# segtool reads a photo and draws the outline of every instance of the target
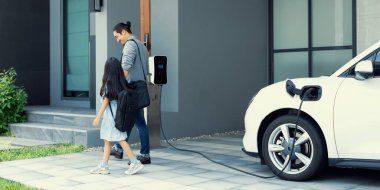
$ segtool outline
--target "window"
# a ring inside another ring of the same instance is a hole
[[[89,96],[89,0],[64,0],[64,13],[63,17],[64,29],[63,39],[64,44],[63,61],[63,97],[88,98]]]
[[[325,75],[330,75],[354,56],[356,51],[355,46],[354,34],[355,18],[353,20],[355,8],[355,0],[271,0],[270,3],[272,19],[271,20],[271,46],[270,53],[271,82],[277,82],[287,78],[302,77],[311,77]]]

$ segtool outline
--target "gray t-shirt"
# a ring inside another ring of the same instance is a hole
[[[121,62],[122,66],[123,69],[128,71],[128,75],[126,78],[128,82],[143,80],[145,80],[144,75],[148,74],[148,53],[147,49],[143,43],[138,40],[135,36],[131,36],[124,45],[122,58]],[[138,50],[137,48],[137,44],[139,48]],[[144,73],[143,71],[142,69],[144,69]],[[140,51],[140,56],[139,54]],[[141,60],[140,58],[141,55]]]

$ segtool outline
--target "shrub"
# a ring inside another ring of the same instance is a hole
[[[24,114],[24,108],[26,104],[27,100],[27,95],[25,91],[22,87],[17,87],[15,84],[17,74],[15,70],[12,68],[7,71],[5,69],[4,72],[0,74],[0,135],[9,131],[8,126],[9,123],[14,123],[23,122],[27,119]]]

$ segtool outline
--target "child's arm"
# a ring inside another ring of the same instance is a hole
[[[96,117],[93,121],[92,125],[95,127],[97,127],[101,118],[102,117],[105,110],[109,103],[109,100],[106,96],[99,111]]]

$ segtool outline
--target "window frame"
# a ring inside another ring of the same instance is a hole
[[[308,77],[312,77],[313,69],[313,52],[317,51],[326,50],[341,50],[352,49],[352,57],[355,57],[357,54],[357,43],[356,37],[357,33],[356,28],[356,0],[352,0],[352,45],[340,46],[315,47],[312,46],[312,38],[313,40],[312,31],[312,0],[308,0],[308,48],[279,49],[274,50],[274,30],[273,32],[274,24],[274,11],[273,13],[274,0],[269,0],[269,24],[268,28],[269,32],[269,54],[268,61],[269,59],[268,72],[268,78],[269,84],[274,84],[274,53],[301,52],[308,52]]]

